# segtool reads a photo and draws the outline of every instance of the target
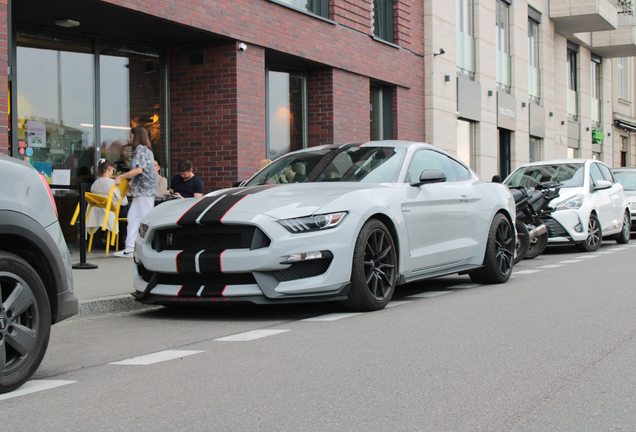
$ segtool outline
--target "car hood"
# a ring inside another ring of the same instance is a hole
[[[636,201],[636,191],[625,191],[625,194],[626,198],[629,202],[633,202]]]
[[[301,183],[297,184],[273,185],[225,189],[210,193],[201,198],[173,200],[155,207],[148,216],[148,220],[169,218],[174,220],[196,208],[197,204],[207,199],[211,206],[217,199],[221,200],[225,196],[235,196],[235,202],[230,208],[222,210],[227,215],[226,220],[236,213],[266,215],[276,219],[280,219],[305,216],[311,215],[330,202],[347,194],[371,189],[395,187],[391,184],[339,183]],[[342,210],[351,210],[344,207]]]
[[[572,188],[561,188],[559,191],[559,196],[551,201],[550,206],[553,207],[562,202],[570,198],[582,193],[584,187],[574,187]]]

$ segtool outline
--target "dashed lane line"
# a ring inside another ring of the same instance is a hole
[[[57,380],[32,380],[27,382],[19,388],[11,392],[0,395],[0,401],[9,399],[33,393],[51,389],[74,383],[77,381]]]
[[[328,314],[309,318],[301,320],[302,321],[334,321],[358,315],[361,315],[361,313],[330,313],[332,314]]]
[[[426,298],[434,297],[446,294],[452,293],[455,291],[430,291],[432,292],[428,292],[412,295],[407,297]]]
[[[404,305],[405,304],[412,303],[412,301],[392,301],[388,303],[386,307],[387,308]]]
[[[536,268],[539,269],[550,269],[562,267],[565,265],[563,264],[554,264],[550,265],[544,265]]]
[[[283,330],[255,330],[242,333],[225,337],[214,339],[215,341],[230,342],[236,341],[240,342],[245,341],[250,341],[270,336],[276,335],[282,333],[290,331],[285,329]]]
[[[587,259],[596,258],[600,256],[601,255],[587,254],[589,255],[585,255],[577,257],[575,258],[579,259]]]
[[[542,271],[540,270],[524,270],[522,271],[517,271],[512,274],[514,275],[518,275],[531,274],[536,273]]]
[[[566,260],[559,262],[559,264],[569,264],[583,262],[580,260]]]
[[[121,361],[108,363],[114,365],[124,365],[145,366],[187,356],[200,353],[205,351],[183,350],[167,350],[150,354],[127,359]]]

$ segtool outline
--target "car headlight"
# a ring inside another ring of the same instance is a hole
[[[147,232],[149,227],[147,224],[141,223],[139,229],[139,236],[142,238],[144,238]]]
[[[301,233],[321,230],[333,228],[339,225],[348,213],[346,212],[338,212],[336,213],[319,215],[281,220],[277,221],[291,233]]]
[[[584,200],[584,196],[579,194],[556,205],[555,209],[558,210],[564,210],[579,209],[582,205]]]

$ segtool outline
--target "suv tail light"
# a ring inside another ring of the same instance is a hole
[[[38,172],[39,175],[42,181],[45,186],[47,191],[53,207],[55,211],[56,216],[59,220],[59,217],[55,201],[52,192],[46,179],[42,174]]]

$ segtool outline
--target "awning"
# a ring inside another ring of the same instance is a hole
[[[629,132],[636,132],[636,124],[634,124],[619,120],[614,120],[614,125],[619,128],[623,129]]]

